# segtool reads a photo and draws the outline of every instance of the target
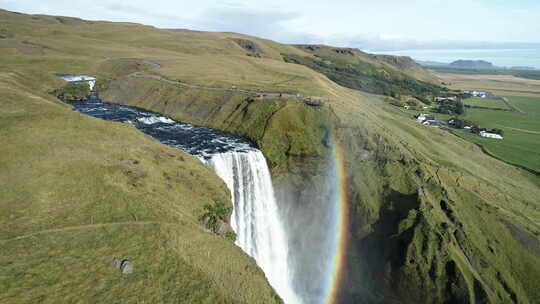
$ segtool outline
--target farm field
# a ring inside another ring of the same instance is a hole
[[[488,98],[482,98],[474,97],[472,98],[468,98],[463,101],[466,106],[479,107],[489,108],[494,109],[499,109],[508,110],[508,108],[505,103],[501,100],[492,99]]]
[[[521,78],[510,75],[472,75],[462,74],[436,73],[437,76],[452,89],[461,90],[485,90],[499,96],[519,96],[536,97],[540,98],[540,80],[537,80]]]
[[[490,153],[496,157],[513,164],[519,165],[535,171],[540,172],[540,98],[513,96],[506,96],[510,103],[527,114],[516,113],[512,112],[469,108],[464,118],[477,123],[484,128],[498,128],[504,130],[504,140],[497,140],[482,138],[460,130],[455,132],[458,136],[480,145]]]

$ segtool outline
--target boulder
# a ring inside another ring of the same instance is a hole
[[[133,273],[133,263],[128,260],[123,260],[120,266],[120,269],[123,274],[129,274]]]
[[[124,274],[131,274],[133,271],[133,263],[130,261],[126,259],[121,260],[117,258],[114,258],[113,261],[113,265],[117,268]]]

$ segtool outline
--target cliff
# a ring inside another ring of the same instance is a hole
[[[329,157],[328,133],[334,132],[345,149],[348,172],[350,221],[348,237],[353,245],[349,248],[347,267],[349,280],[342,299],[377,299],[389,303],[398,299],[406,303],[455,301],[473,303],[514,301],[535,303],[536,290],[530,282],[539,276],[537,228],[533,220],[539,211],[533,194],[539,191],[537,178],[485,155],[476,147],[442,131],[421,128],[391,112],[378,97],[351,94],[361,102],[336,102],[320,108],[311,107],[295,100],[253,100],[239,95],[214,98],[209,103],[198,97],[185,102],[183,96],[199,96],[187,89],[136,79],[124,79],[112,82],[102,95],[105,100],[148,108],[187,121],[214,127],[248,137],[259,145],[272,165],[277,191],[295,199],[293,203],[310,206],[325,182],[321,177],[328,168],[320,165]]]

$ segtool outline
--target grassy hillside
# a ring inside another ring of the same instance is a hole
[[[326,169],[320,166],[328,155],[327,134],[332,128],[337,133],[347,153],[353,215],[355,224],[349,236],[360,249],[350,252],[350,287],[342,292],[345,298],[378,298],[384,302],[403,297],[412,303],[416,301],[435,303],[455,299],[471,303],[511,301],[514,296],[517,301],[534,303],[536,289],[528,281],[539,277],[536,249],[539,211],[535,196],[540,192],[538,178],[489,157],[478,148],[445,132],[420,126],[412,120],[401,118],[378,96],[364,95],[327,83],[335,95],[330,104],[319,108],[310,107],[295,99],[257,100],[243,94],[222,94],[202,89],[181,87],[161,81],[126,78],[110,82],[101,95],[105,100],[139,106],[165,113],[183,120],[221,129],[249,137],[259,144],[272,165],[278,193],[291,188],[299,204],[325,186],[320,173]],[[509,230],[505,222],[519,224]],[[512,257],[516,254],[522,256],[519,261]],[[523,235],[531,243],[523,243]],[[312,83],[316,90],[319,83]]]
[[[385,95],[400,99],[410,96],[428,103],[436,96],[447,89],[440,87],[435,77],[415,63],[411,58],[382,55],[371,55],[355,49],[338,48],[318,45],[299,45],[296,47],[313,55],[311,56],[303,56],[295,54],[285,54],[284,58],[288,62],[295,63],[306,66],[325,75],[330,79],[343,86],[365,92]]]
[[[53,88],[63,86],[51,73],[83,73],[100,77],[100,94],[106,101],[135,105],[170,115],[180,120],[213,127],[249,137],[260,146],[270,162],[277,192],[288,191],[293,203],[307,207],[327,185],[323,177],[333,141],[344,149],[350,224],[346,233],[350,244],[346,258],[346,282],[340,291],[342,302],[421,303],[537,303],[540,296],[536,284],[540,279],[540,204],[540,178],[484,154],[477,146],[446,132],[424,127],[401,115],[380,96],[363,93],[342,87],[314,69],[286,62],[284,54],[316,60],[315,54],[295,47],[237,34],[163,30],[141,25],[83,21],[76,19],[21,15],[2,11],[2,26],[10,37],[0,41],[11,48],[0,48],[4,87],[17,91],[19,95],[1,99],[6,103],[21,96],[44,95]],[[229,254],[224,250],[211,250],[206,257],[184,248],[189,244],[228,248],[231,244],[216,236],[186,238],[183,228],[170,232],[161,227],[159,236],[140,233],[138,237],[148,236],[149,242],[166,238],[172,242],[154,243],[175,256],[171,260],[187,263],[209,278],[189,281],[208,283],[211,298],[195,298],[197,302],[270,302],[273,298],[259,271],[236,262],[231,267],[223,260],[252,262],[241,255]],[[37,128],[33,136],[50,145],[58,141],[75,155],[89,155],[100,162],[118,154],[125,159],[130,140],[159,149],[170,151],[137,134],[114,136],[116,143],[104,136],[117,128],[134,133],[130,128],[81,117],[65,108],[50,116],[51,124],[81,123],[80,134],[92,131],[82,121],[99,126],[100,141],[111,142],[110,149],[91,150],[69,147],[70,142],[94,143],[69,134],[70,128]],[[7,191],[14,192],[16,205],[3,199],[2,206],[18,206],[24,215],[31,209],[24,202],[57,201],[46,192],[30,201],[24,197],[33,193],[31,186],[42,187],[43,181],[34,178],[16,179],[3,175],[10,183]],[[217,90],[231,87],[323,97],[327,102],[321,107],[307,106],[301,98],[261,98],[235,90]],[[371,56],[367,71],[376,66],[409,81],[430,83],[391,63],[393,58]],[[76,173],[86,182],[76,184],[77,188],[99,182],[94,173],[60,166],[67,157],[62,155],[53,167],[66,168],[58,175],[72,182]],[[164,177],[144,187],[136,198],[142,202],[167,195]],[[179,284],[164,275],[153,295],[160,296]],[[154,165],[151,153],[141,164],[147,164],[146,171],[175,169],[168,163]],[[136,217],[154,221],[157,209],[141,208]],[[121,183],[120,174],[113,171],[102,183]],[[34,163],[44,166],[51,157],[37,152]],[[30,111],[13,101],[12,116]],[[166,79],[215,88],[208,89],[176,85]],[[6,283],[26,281],[11,270]],[[215,180],[214,175],[199,166],[201,179]],[[134,201],[123,197],[139,193],[126,188],[118,196],[126,202]],[[25,252],[25,248],[10,245],[10,257]],[[205,196],[193,187],[193,206]],[[39,167],[30,166],[28,176],[41,176]],[[58,192],[60,197],[76,197],[80,191],[67,195],[63,186]],[[141,75],[158,75],[163,78],[134,78],[135,71]],[[174,208],[196,212],[197,208],[174,204]],[[32,232],[50,228],[36,224],[27,230]],[[188,221],[173,211],[165,217]],[[93,299],[101,295],[91,290],[83,293]],[[173,274],[186,272],[172,268],[168,274],[179,281]],[[46,224],[51,218],[47,210],[42,210]],[[16,285],[9,285],[10,294],[17,294]],[[40,258],[31,255],[25,262],[32,263]],[[44,101],[37,104],[36,112],[48,104]],[[147,276],[158,275],[160,271],[146,271]],[[84,281],[76,285],[98,288]],[[1,159],[15,167],[10,160],[18,155]],[[13,149],[23,150],[13,138]],[[36,277],[49,273],[38,268]],[[102,256],[104,260],[114,253],[113,249]],[[226,273],[247,279],[231,279]],[[357,71],[364,72],[359,58]],[[73,285],[60,290],[68,294]],[[2,265],[15,265],[12,258]],[[91,165],[88,170],[97,170],[101,166]],[[367,81],[379,80],[367,74]],[[51,244],[61,244],[60,240],[51,240]],[[40,116],[28,120],[42,121]]]
[[[79,302],[110,303],[114,302],[137,303],[278,303],[278,299],[255,262],[229,240],[208,231],[200,221],[205,205],[221,203],[231,206],[229,193],[224,184],[212,171],[193,157],[174,149],[165,147],[127,125],[102,121],[78,114],[47,92],[64,84],[53,76],[54,72],[92,70],[94,58],[47,49],[51,54],[28,54],[16,49],[2,48],[0,59],[0,184],[0,270],[0,303],[70,303]],[[29,24],[36,22],[38,31],[54,19],[19,15],[1,11],[2,28],[8,28],[19,39],[29,39]],[[134,263],[134,274],[124,275],[113,265],[113,258],[128,259]],[[56,22],[67,31],[74,25]]]

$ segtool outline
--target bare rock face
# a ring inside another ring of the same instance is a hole
[[[338,54],[347,55],[353,56],[354,54],[354,49],[346,48],[335,48],[334,51],[335,52]]]
[[[234,231],[231,226],[227,222],[221,221],[220,221],[218,225],[218,227],[217,234],[220,235],[224,236],[228,234],[226,233],[234,232]]]
[[[234,39],[230,39],[235,42],[241,47],[247,51],[248,51],[247,55],[249,56],[256,57],[260,57],[264,53],[260,46],[256,43],[250,40],[244,39],[236,38]]]

